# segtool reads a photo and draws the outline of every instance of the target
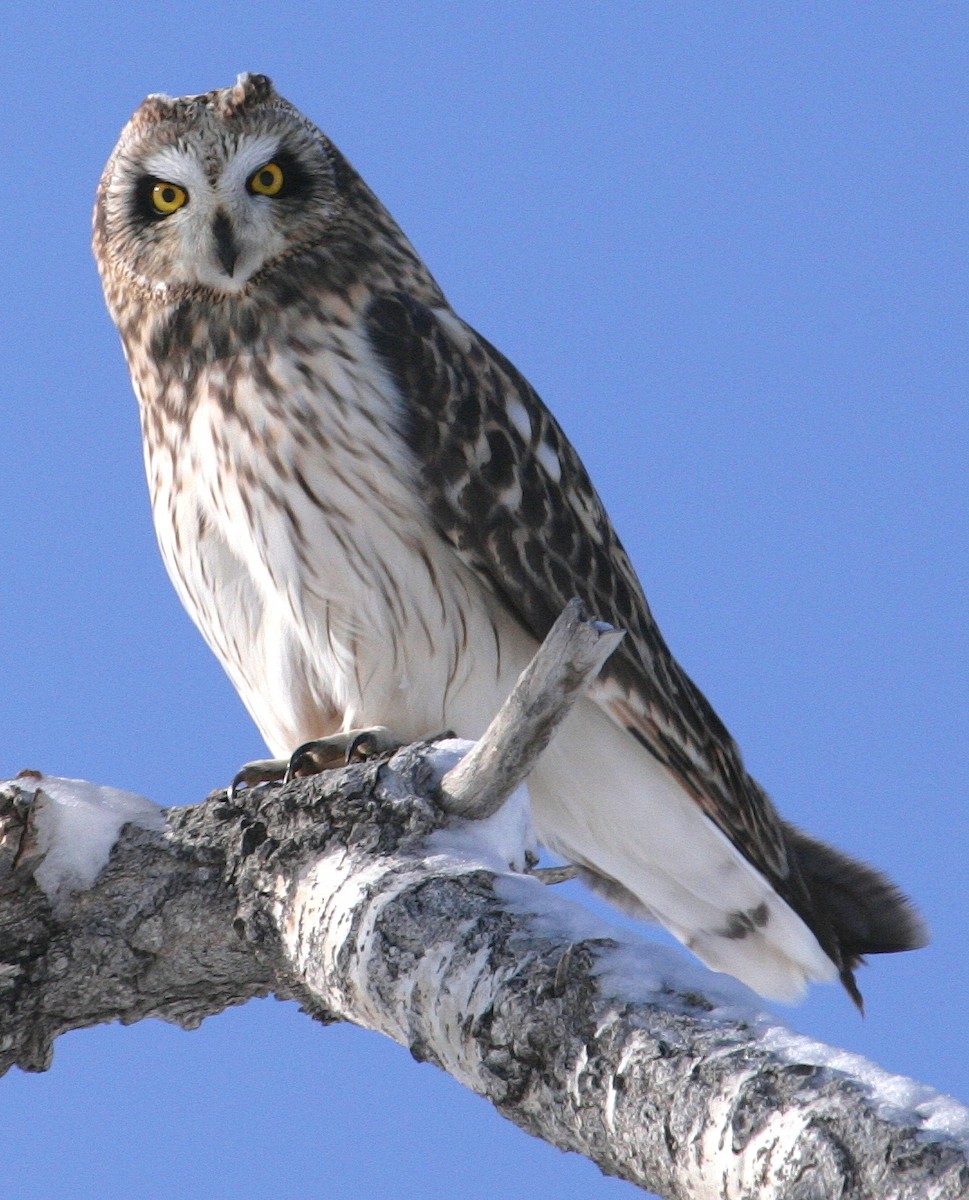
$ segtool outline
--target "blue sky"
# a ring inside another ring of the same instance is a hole
[[[741,742],[749,765],[791,820],[888,870],[918,900],[934,931],[930,949],[873,963],[861,976],[869,1013],[863,1021],[833,987],[784,1014],[793,1026],[969,1100],[967,930],[967,417],[966,159],[968,14],[960,5],[807,3],[329,3],[120,5],[50,3],[5,21],[4,215],[0,252],[10,302],[3,326],[0,647],[0,777],[28,766],[132,789],[163,803],[194,802],[263,750],[255,728],[170,590],[155,547],[143,477],[136,407],[87,246],[94,186],[122,125],[146,92],[190,93],[228,84],[239,70],[263,70],[334,138],[403,225],[459,311],[528,374],[580,450],[635,562],[669,643]],[[443,1075],[380,1038],[351,1028],[318,1028],[292,1006],[266,1001],[214,1018],[193,1034],[152,1022],[62,1038],[50,1074],[0,1080],[0,1121],[13,1152],[0,1164],[0,1192],[24,1200],[55,1197],[447,1197],[616,1198],[640,1193],[523,1135]]]

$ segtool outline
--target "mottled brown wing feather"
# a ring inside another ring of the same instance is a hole
[[[472,329],[448,314],[446,321],[408,296],[394,295],[377,298],[367,314],[371,341],[408,404],[403,432],[417,459],[428,504],[438,529],[536,639],[542,639],[568,600],[578,595],[596,615],[626,630],[627,637],[606,665],[593,697],[675,776],[706,813],[797,908],[803,908],[803,884],[794,878],[778,816],[765,794],[745,770],[738,749],[707,700],[674,659],[661,636],[628,557],[575,450],[533,388],[505,357]]]

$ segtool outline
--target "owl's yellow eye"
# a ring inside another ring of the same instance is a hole
[[[251,191],[258,194],[272,197],[278,195],[284,186],[285,178],[282,168],[275,162],[269,162],[257,170],[248,180],[248,186]]]
[[[151,193],[151,202],[156,212],[162,215],[169,215],[185,205],[188,199],[188,194],[181,186],[168,182],[156,182],[152,188]]]

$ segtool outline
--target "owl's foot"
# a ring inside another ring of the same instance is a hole
[[[296,749],[290,757],[285,777],[287,781],[292,778],[315,774],[347,765],[352,762],[364,761],[391,753],[400,748],[403,743],[383,725],[352,730],[307,742]]]
[[[352,762],[364,761],[397,751],[402,744],[385,726],[355,729],[304,743],[295,750],[289,758],[255,760],[244,765],[235,776],[229,791],[230,799],[234,798],[241,786],[252,787],[265,782],[287,782],[294,778],[307,776],[342,767]]]
[[[228,790],[228,795],[230,800],[234,799],[242,786],[249,788],[254,787],[261,783],[282,781],[285,777],[290,761],[286,759],[262,759],[248,762],[236,773]]]
[[[579,877],[578,869],[571,864],[562,866],[548,867],[532,867],[529,872],[546,885],[555,885],[573,880]]]

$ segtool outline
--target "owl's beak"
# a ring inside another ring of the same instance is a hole
[[[217,258],[227,276],[232,277],[239,257],[240,250],[235,238],[231,222],[228,216],[221,210],[215,214],[212,224],[212,230]]]

